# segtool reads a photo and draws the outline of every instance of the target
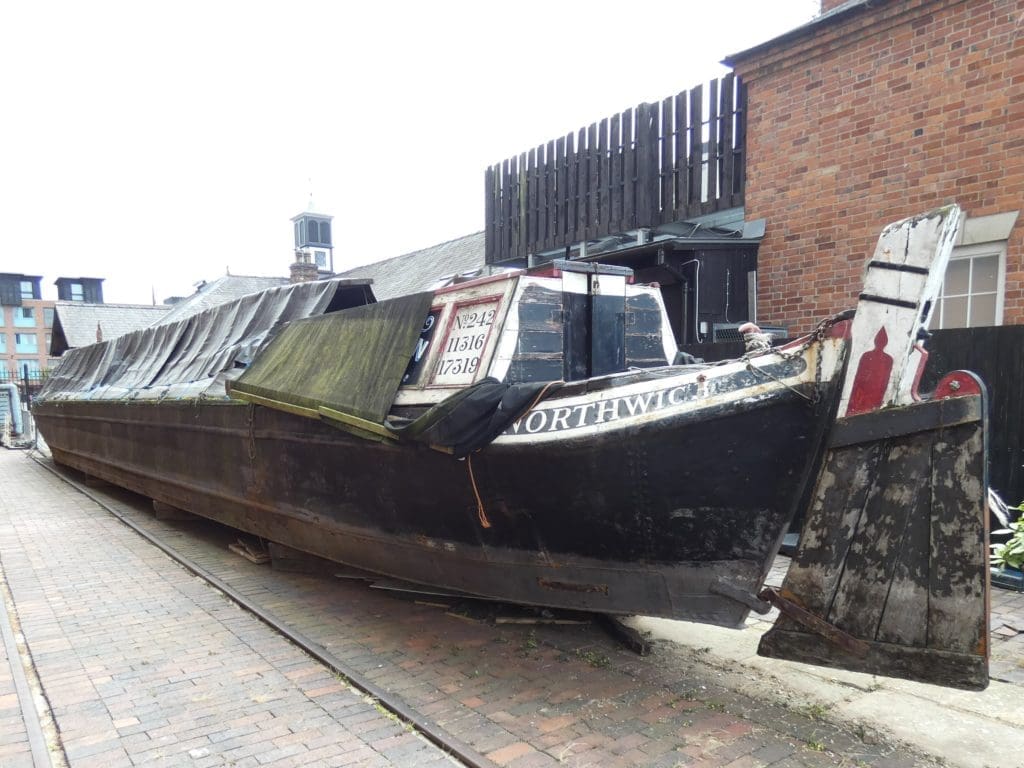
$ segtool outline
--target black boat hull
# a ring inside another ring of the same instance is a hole
[[[806,488],[820,444],[828,405],[814,406],[786,389],[748,405],[701,408],[696,413],[583,440],[557,441],[539,445],[493,444],[464,462],[417,444],[371,443],[327,425],[279,411],[235,402],[151,403],[69,401],[40,403],[35,413],[57,462],[199,515],[321,557],[401,579],[513,602],[614,613],[640,613],[732,626],[742,623]]]

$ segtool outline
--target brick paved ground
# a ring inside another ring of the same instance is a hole
[[[316,662],[177,565],[99,507],[27,459],[25,454],[0,451],[0,558],[27,643],[71,766],[178,766],[435,765],[451,762],[444,754],[381,713]],[[0,707],[2,731],[16,734],[19,712],[4,686]]]
[[[15,597],[73,765],[233,764],[317,765],[343,755],[354,764],[420,763],[431,751],[363,703],[316,664],[175,565],[96,506],[21,456],[0,455],[3,485],[20,488],[0,503],[5,524],[0,543]],[[724,684],[723,674],[702,662],[702,655],[659,645],[653,655],[643,659],[621,649],[593,626],[495,626],[469,621],[351,581],[283,573],[249,563],[226,551],[224,535],[208,523],[159,523],[136,498],[109,493],[119,510],[153,530],[192,559],[325,647],[328,651],[501,766],[677,766],[751,768],[762,766],[909,766],[929,763],[878,744],[864,744],[857,735],[826,721],[816,706],[758,700]],[[191,749],[210,750],[206,758],[186,759]]]
[[[0,766],[7,768],[32,768],[32,757],[25,725],[21,713],[19,701],[10,664],[20,662],[17,658],[8,658],[4,643],[0,642]],[[0,621],[5,620],[0,615]]]

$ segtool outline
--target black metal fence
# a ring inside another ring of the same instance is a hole
[[[7,384],[12,383],[17,385],[22,402],[29,406],[33,397],[41,390],[49,375],[49,370],[35,370],[15,372],[0,367],[0,384]]]

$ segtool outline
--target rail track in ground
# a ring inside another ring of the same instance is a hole
[[[455,760],[469,768],[498,768],[495,763],[407,705],[402,699],[375,684],[364,675],[317,643],[280,619],[235,588],[166,542],[157,534],[134,521],[85,485],[69,475],[69,470],[55,464],[51,459],[33,455],[33,460],[99,506],[195,576],[221,593],[240,608],[259,620],[370,699],[373,705],[381,708]],[[24,698],[19,687],[19,696],[32,750],[34,768],[54,765],[45,755],[47,740],[43,737],[39,709],[33,703],[31,692],[26,682]],[[0,617],[0,626],[8,626],[5,610]],[[12,660],[12,668],[16,666],[16,657]]]

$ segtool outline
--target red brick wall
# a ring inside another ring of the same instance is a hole
[[[758,317],[761,322],[788,325],[791,331],[805,331],[819,318],[854,305],[867,259],[883,224],[954,200],[972,217],[1024,208],[1024,12],[1019,0],[891,0],[822,27],[814,34],[741,58],[734,68],[748,86],[747,219],[767,218],[767,231],[759,253]],[[1024,323],[1024,215],[1020,218],[1008,241],[1004,323]]]

